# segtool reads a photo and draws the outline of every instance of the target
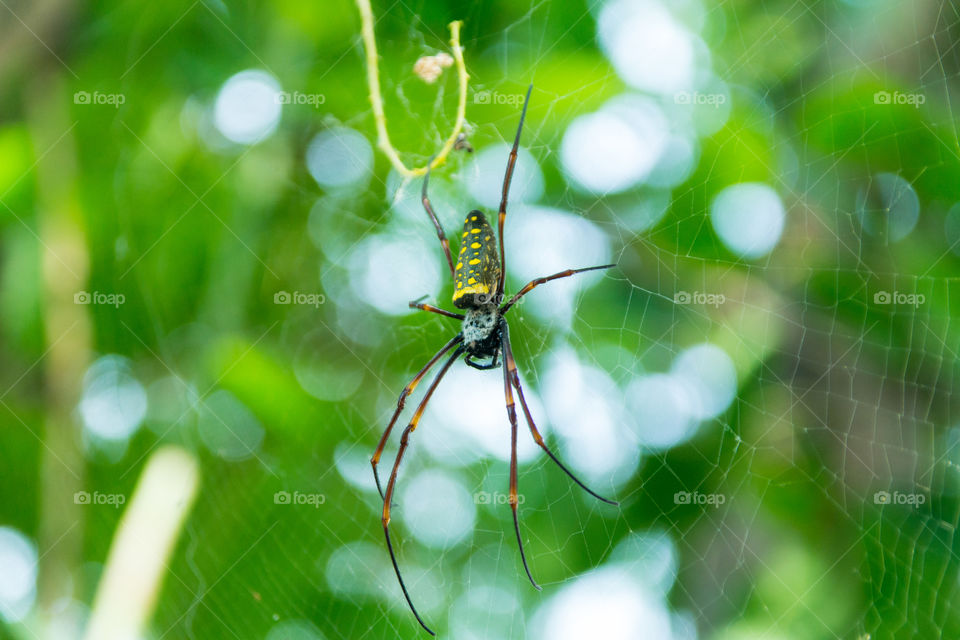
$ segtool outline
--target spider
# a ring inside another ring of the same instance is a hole
[[[587,271],[611,268],[613,264],[568,270],[532,280],[504,303],[504,226],[509,188],[517,159],[518,147],[532,87],[526,93],[518,128],[506,167],[498,219],[498,243],[494,241],[492,229],[482,211],[474,210],[466,216],[456,266],[452,259],[449,243],[428,198],[429,164],[422,187],[422,204],[436,229],[455,287],[452,303],[465,313],[456,313],[422,303],[423,298],[410,302],[408,306],[463,321],[461,330],[434,355],[404,388],[399,397],[395,411],[382,436],[371,460],[376,485],[383,500],[382,523],[387,546],[400,586],[410,608],[420,625],[432,635],[436,635],[425,623],[414,606],[401,574],[389,533],[390,509],[400,463],[408,446],[410,436],[416,428],[432,395],[453,363],[462,355],[466,364],[478,370],[489,370],[502,365],[506,409],[511,428],[511,451],[509,485],[509,500],[522,564],[531,583],[537,590],[541,590],[532,575],[525,556],[518,520],[517,475],[517,440],[518,424],[513,394],[515,390],[533,439],[573,481],[593,497],[612,505],[619,504],[601,496],[586,486],[550,450],[538,430],[525,400],[511,346],[506,314],[519,299],[541,284]],[[385,493],[382,489],[377,466],[387,441],[408,397],[437,362],[452,350],[429,386],[402,436]]]

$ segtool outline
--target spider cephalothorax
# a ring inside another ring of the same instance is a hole
[[[461,333],[465,350],[467,354],[466,363],[474,368],[483,369],[488,369],[496,367],[502,338],[500,325],[501,317],[495,304],[487,304],[469,308],[464,315]],[[472,358],[492,358],[491,363],[487,365],[480,365],[473,362]]]
[[[504,226],[508,193],[517,157],[520,136],[532,86],[528,90],[503,182],[496,237],[484,214],[476,210],[470,212],[465,219],[456,266],[453,262],[448,241],[428,198],[429,168],[423,182],[422,203],[436,229],[454,284],[453,302],[457,308],[464,310],[463,314],[448,311],[417,301],[410,302],[411,307],[462,320],[461,330],[422,368],[401,393],[393,416],[383,434],[371,461],[378,490],[383,498],[382,524],[390,556],[399,582],[407,602],[422,627],[434,635],[417,613],[402,578],[389,535],[390,509],[400,463],[409,443],[409,437],[416,428],[434,391],[449,368],[461,355],[469,366],[482,370],[495,368],[502,365],[507,416],[511,427],[511,448],[509,501],[513,514],[514,527],[524,569],[533,586],[540,589],[533,578],[526,560],[519,528],[517,481],[517,439],[518,423],[513,395],[515,391],[528,426],[535,441],[570,478],[594,497],[613,505],[618,504],[600,496],[587,487],[562,464],[547,446],[538,430],[525,400],[510,343],[506,313],[521,297],[541,284],[581,272],[612,267],[607,265],[568,270],[532,280],[504,303]],[[385,493],[381,488],[377,466],[389,436],[409,396],[432,367],[451,350],[401,436],[399,448]],[[473,359],[489,360],[481,364]]]

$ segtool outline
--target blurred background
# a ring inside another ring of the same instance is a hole
[[[392,142],[408,168],[423,166],[455,128],[456,67],[429,84],[412,71],[418,58],[450,51],[449,21],[462,20],[468,88],[464,134],[475,151],[455,150],[431,178],[431,197],[455,250],[466,211],[494,209],[526,85],[534,83],[506,227],[507,291],[538,275],[614,261],[617,267],[542,286],[511,312],[511,336],[532,411],[549,443],[594,489],[621,501],[615,508],[587,496],[543,455],[520,424],[520,515],[527,556],[543,591],[535,592],[522,573],[507,502],[509,437],[500,373],[455,365],[430,404],[401,469],[390,527],[414,603],[441,637],[581,639],[931,638],[960,636],[960,462],[957,381],[960,340],[960,150],[957,119],[960,15],[948,2],[880,0],[784,1],[626,0],[462,3],[417,1],[373,4],[383,97]],[[407,309],[419,297],[449,309],[452,288],[434,232],[419,203],[420,178],[404,179],[377,148],[357,5],[351,1],[125,3],[4,0],[0,14],[0,638],[260,638],[288,640],[425,637],[402,598],[384,544],[369,459],[407,381],[459,329],[454,320]],[[384,478],[397,450],[398,427],[380,465]]]

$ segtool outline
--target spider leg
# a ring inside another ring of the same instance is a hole
[[[446,258],[452,278],[454,277],[455,271],[450,250],[449,242],[437,217],[433,209],[428,196],[428,184],[430,175],[431,165],[435,156],[427,163],[427,170],[424,179],[421,195],[422,203],[435,228]]]
[[[538,591],[542,589],[533,578],[526,559],[520,531],[518,516],[517,469],[517,439],[518,425],[508,366],[508,361],[504,359],[503,364],[504,388],[506,408],[511,427],[511,450],[509,498],[519,550],[523,565],[530,582]],[[501,339],[506,340],[505,333]]]
[[[535,288],[540,285],[553,280],[568,277],[580,273],[595,270],[613,268],[616,264],[608,264],[584,268],[574,269],[570,269],[548,276],[537,278],[528,283],[506,303],[500,309],[500,314],[503,315],[521,298]]]
[[[410,395],[438,360],[453,347],[462,341],[462,336],[458,334],[436,353],[405,387],[399,397],[396,409],[381,438],[374,454],[371,459],[371,463],[378,491],[383,499],[384,495],[378,473],[378,464],[387,441],[394,425],[405,405],[406,398]]]
[[[408,446],[410,434],[415,430],[433,393],[452,364],[464,352],[461,346],[450,356],[438,372],[428,388],[424,397],[418,406],[410,422],[402,434],[399,448],[388,483],[384,500],[382,515],[382,523],[388,549],[397,578],[407,602],[421,626],[432,635],[436,635],[423,621],[413,604],[403,580],[389,534],[390,510],[391,501],[395,487],[397,475],[400,463]]]
[[[507,324],[504,319],[502,331],[505,366],[505,371],[509,371],[511,382],[517,392],[523,412],[534,440],[559,467],[578,485],[588,493],[599,500],[618,507],[618,502],[602,497],[588,487],[571,472],[555,455],[547,446],[537,428],[524,397],[509,339]]]
[[[502,196],[499,210],[498,223],[499,256],[501,269],[498,281],[497,292],[498,299],[502,295],[504,288],[506,268],[504,246],[504,227],[508,195],[517,159],[519,142],[527,109],[529,98],[532,91],[533,85],[528,86],[519,124],[511,152],[509,156],[502,189]]]
[[[425,311],[436,313],[445,316],[461,320],[464,320],[464,315],[447,311],[431,305],[420,302],[427,297],[427,294],[416,300],[409,302],[409,307]]]

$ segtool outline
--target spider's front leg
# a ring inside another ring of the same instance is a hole
[[[464,320],[464,315],[448,311],[422,302],[424,300],[429,296],[425,295],[415,300],[408,303],[410,308],[415,308],[424,311],[426,311],[453,318],[460,320]]]
[[[455,269],[450,250],[449,242],[437,217],[432,207],[428,194],[428,188],[431,166],[435,156],[430,159],[427,165],[427,169],[422,187],[421,198],[422,204],[425,210],[434,226],[448,265],[451,277],[454,277]]]

